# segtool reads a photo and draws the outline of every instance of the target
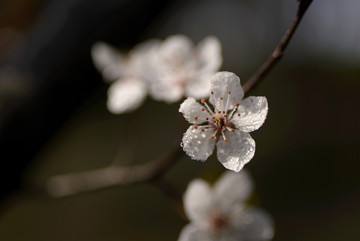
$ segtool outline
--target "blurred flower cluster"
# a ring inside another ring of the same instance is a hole
[[[167,38],[163,42],[159,40],[150,40],[144,43],[139,44],[126,55],[105,43],[99,42],[92,47],[92,55],[93,61],[98,70],[102,73],[104,80],[112,83],[108,91],[108,97],[107,106],[110,112],[117,114],[128,112],[138,108],[144,101],[148,92],[156,100],[172,103],[178,101],[184,96],[193,96],[197,98],[204,98],[209,94],[210,84],[209,79],[220,67],[222,62],[221,49],[221,45],[219,41],[216,37],[210,36],[201,41],[196,47],[188,37],[181,35],[175,35]]]

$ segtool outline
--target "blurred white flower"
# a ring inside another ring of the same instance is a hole
[[[253,186],[251,180],[246,172],[243,171],[239,173],[227,172],[222,175],[212,189],[208,183],[200,179],[196,179],[190,183],[184,195],[184,205],[185,211],[191,223],[185,226],[181,232],[178,241],[261,241],[270,240],[273,236],[274,232],[272,219],[266,212],[258,208],[246,206],[244,202],[252,192]]]
[[[219,41],[216,37],[210,36],[203,40],[195,47],[190,39],[182,35],[175,35],[167,38],[158,48],[152,57],[151,61],[153,73],[151,77],[150,94],[155,100],[162,100],[171,103],[178,101],[184,96],[192,96],[198,99],[208,96],[210,87],[209,79],[220,67],[222,62],[221,49],[221,45]]]
[[[240,79],[234,73],[226,72],[218,72],[210,79],[211,87],[210,103],[213,104],[213,109],[208,106],[204,99],[201,100],[202,105],[193,98],[189,96],[180,106],[179,111],[183,114],[187,121],[194,125],[189,127],[183,137],[181,145],[188,156],[195,160],[205,161],[212,153],[216,143],[217,149],[217,155],[218,159],[226,168],[237,172],[241,170],[245,164],[251,160],[255,152],[255,142],[248,132],[252,132],[262,126],[266,118],[268,110],[268,105],[266,97],[248,97],[242,100],[244,93],[240,83]]]
[[[95,43],[91,51],[93,61],[98,70],[102,73],[104,80],[108,82],[113,82],[108,91],[108,95],[107,106],[109,111],[115,114],[125,113],[133,110],[139,107],[145,99],[148,91],[148,85],[146,80],[148,67],[146,67],[148,55],[154,50],[159,43],[158,41],[149,41],[137,46],[125,56],[116,49],[103,42]]]

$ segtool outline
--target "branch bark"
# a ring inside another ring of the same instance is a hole
[[[282,57],[286,48],[290,41],[302,18],[313,0],[299,0],[299,4],[297,13],[291,25],[273,52],[269,57],[258,70],[254,74],[243,86],[244,92],[248,92],[249,90],[254,88],[266,76],[279,61]]]

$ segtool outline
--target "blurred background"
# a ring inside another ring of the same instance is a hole
[[[148,99],[141,108],[131,114],[111,115],[105,107],[107,86],[92,64],[90,50],[93,43],[100,40],[126,50],[149,38],[162,38],[179,33],[188,35],[196,44],[207,35],[215,35],[221,40],[223,47],[223,70],[234,72],[245,82],[268,57],[291,23],[298,5],[296,0],[223,0],[176,1],[160,0],[0,0],[0,195],[0,240],[12,241],[35,240],[85,240],[89,241],[104,240],[176,240],[181,229],[187,223],[174,212],[166,197],[153,184],[141,184],[123,187],[115,187],[58,199],[49,198],[42,189],[47,179],[54,175],[90,170],[107,166],[115,161],[122,165],[147,162],[180,144],[182,135],[187,126],[178,110],[180,103],[169,105]],[[264,126],[252,134],[257,146],[255,157],[246,167],[253,177],[256,191],[249,202],[260,206],[273,216],[276,226],[274,241],[358,240],[360,236],[359,156],[360,142],[359,88],[360,72],[360,3],[356,0],[314,0],[280,62],[262,83],[249,94],[267,96],[269,104],[269,114]],[[214,155],[204,163],[199,163],[184,156],[163,177],[183,192],[191,179],[201,177],[213,182],[224,169]]]

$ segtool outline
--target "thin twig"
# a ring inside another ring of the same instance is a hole
[[[49,179],[46,186],[49,194],[54,197],[60,197],[77,194],[82,192],[91,191],[117,185],[127,185],[136,183],[152,181],[157,179],[184,155],[184,153],[180,147],[176,148],[167,155],[157,160],[145,164],[126,167],[122,167],[113,165],[102,169],[100,169],[78,173],[55,176]],[[299,7],[295,18],[292,24],[272,54],[253,76],[247,81],[243,87],[245,93],[251,89],[262,80],[265,76],[283,56],[285,49],[294,33],[304,14],[313,0],[299,0]],[[161,183],[157,182],[157,186],[167,193],[169,193],[166,186]]]
[[[287,46],[299,24],[303,16],[310,4],[311,4],[312,0],[299,0],[299,5],[297,13],[289,29],[288,29],[278,45],[270,56],[265,62],[243,86],[244,92],[248,92],[248,91],[256,86],[272,69],[275,65],[282,57]]]
[[[82,172],[55,176],[50,178],[47,182],[46,185],[47,192],[54,197],[62,197],[88,191],[91,191],[117,185],[127,185],[154,180],[164,173],[184,154],[180,147],[178,148],[171,153],[155,161],[151,161],[145,164],[130,166],[109,166],[105,168]]]

